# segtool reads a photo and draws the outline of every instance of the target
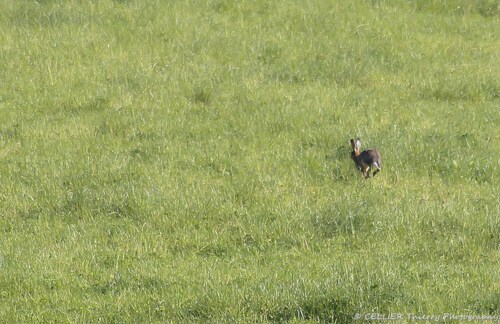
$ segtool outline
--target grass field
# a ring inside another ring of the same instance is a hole
[[[482,316],[489,320],[500,319],[500,131],[500,6],[496,0],[332,1],[234,1],[224,0],[160,1],[0,0],[0,322],[251,322],[316,321],[345,323],[394,315],[409,323],[426,316],[459,321],[461,315]],[[350,138],[360,136],[364,148],[377,147],[383,156],[383,171],[365,181],[350,158]]]

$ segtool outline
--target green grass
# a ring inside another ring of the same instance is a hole
[[[403,314],[443,316],[442,314],[500,316],[500,212],[499,205],[500,8],[496,1],[174,1],[56,1],[0,0],[0,321],[5,322],[212,322],[295,321],[352,322],[356,313]],[[383,172],[365,181],[350,160],[349,138],[361,136],[364,148],[377,147],[383,156]]]

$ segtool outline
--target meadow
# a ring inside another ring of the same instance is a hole
[[[0,0],[0,322],[29,322],[353,322],[401,315],[400,321],[416,322],[418,317],[433,316],[458,322],[461,316],[484,316],[491,321],[500,319],[500,131],[500,5],[495,0],[331,1],[316,0],[238,1],[220,0],[160,1]],[[364,180],[350,158],[349,139],[360,136],[364,148],[377,147],[383,156],[382,173]]]

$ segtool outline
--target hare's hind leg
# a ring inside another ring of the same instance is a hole
[[[379,162],[374,162],[373,164],[376,168],[377,169],[373,172],[373,176],[374,176],[379,172],[381,171],[381,166]]]

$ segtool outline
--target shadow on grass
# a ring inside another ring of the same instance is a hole
[[[361,204],[361,205],[352,207],[352,209],[347,206],[340,206],[334,205],[329,207],[324,210],[319,212],[312,217],[313,226],[314,226],[316,230],[321,236],[326,238],[341,234],[354,234],[358,232],[364,232],[368,231],[372,228],[373,218],[366,206]]]
[[[352,308],[347,300],[339,299],[333,296],[321,296],[317,297],[313,297],[300,301],[297,306],[290,306],[286,305],[279,307],[275,310],[268,313],[266,317],[267,320],[273,322],[286,322],[294,320],[308,320],[332,323],[347,323],[352,321],[354,312],[353,312]]]

